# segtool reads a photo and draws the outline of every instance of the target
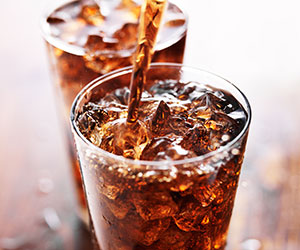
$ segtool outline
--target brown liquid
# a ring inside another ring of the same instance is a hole
[[[87,214],[79,168],[71,134],[69,127],[69,114],[73,100],[82,88],[88,83],[97,77],[116,69],[133,64],[132,54],[134,51],[137,41],[138,18],[140,14],[140,6],[131,0],[122,0],[120,5],[108,17],[103,17],[99,8],[95,2],[91,0],[81,0],[71,2],[58,8],[49,15],[45,23],[47,46],[51,67],[58,96],[57,100],[62,110],[63,118],[63,122],[66,132],[75,183],[78,191],[78,199],[81,204],[81,210],[86,212],[82,214],[85,218]],[[173,4],[170,4],[167,11],[171,15],[165,20],[157,48],[153,56],[153,61],[158,62],[175,62],[182,63],[185,45],[187,20],[179,8]]]
[[[207,250],[224,249],[230,219],[246,142],[246,135],[239,145],[217,164],[218,169],[203,171],[203,162],[182,163],[176,166],[168,166],[163,162],[159,165],[164,168],[150,168],[123,163],[122,165],[101,156],[82,157],[82,165],[88,195],[89,205],[99,244],[102,249],[139,250],[161,249],[184,250],[196,249]],[[103,86],[98,92],[101,96],[92,96],[93,101],[86,104],[77,118],[77,125],[84,136],[94,144],[106,151],[132,159],[153,161],[182,160],[207,154],[226,145],[238,135],[245,125],[247,114],[235,98],[227,92],[200,83],[171,80],[156,81],[148,78],[140,103],[137,122],[126,127],[126,122],[129,91],[125,82],[115,81],[116,90],[104,89],[107,85],[110,89],[114,80]]]
[[[146,74],[148,70],[151,60],[156,42],[157,35],[160,27],[162,18],[167,2],[167,0],[145,0],[143,5],[142,10],[139,27],[139,35],[137,48],[134,62],[133,71],[130,89],[130,97],[129,101],[127,122],[132,123],[136,122],[137,118],[138,110],[139,106],[139,102],[141,98],[146,79]]]
[[[87,83],[104,74],[123,67],[132,65],[134,61],[132,55],[134,53],[137,42],[138,24],[140,12],[140,6],[131,0],[122,0],[120,6],[112,12],[111,16],[103,18],[98,7],[94,1],[81,0],[79,1],[74,1],[59,8],[50,14],[45,25],[48,50],[57,87],[59,87],[66,110],[64,113],[69,117],[69,112],[73,101],[78,93]],[[153,62],[173,62],[182,63],[185,45],[187,20],[186,20],[183,12],[176,6],[170,3],[166,12],[166,19],[162,28],[155,52],[153,56]]]

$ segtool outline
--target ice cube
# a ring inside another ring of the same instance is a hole
[[[113,214],[116,218],[121,219],[123,219],[131,208],[132,208],[132,205],[127,198],[126,195],[122,194],[122,196],[117,198],[113,200],[103,197],[103,199],[108,208]]]
[[[167,230],[170,224],[171,218],[166,218],[164,219],[152,220],[145,223],[142,228],[140,234],[138,238],[138,241],[147,246],[149,246],[159,239],[160,238],[162,233]]]
[[[141,155],[141,160],[152,160],[156,157],[159,152],[164,152],[169,145],[171,144],[171,140],[167,138],[153,138],[149,144],[145,147]]]
[[[114,9],[120,4],[121,0],[113,0],[115,1],[107,0],[95,0],[95,1],[100,8],[101,8],[101,12],[103,16],[109,16]]]
[[[138,159],[140,156],[144,148],[147,144],[149,140],[148,130],[145,127],[140,121],[134,124],[127,124],[125,117],[103,124],[100,128],[95,129],[95,133],[91,134],[90,140],[95,138],[91,138],[92,134],[98,141],[92,142],[104,150],[118,155],[122,155],[127,158]],[[116,112],[117,116],[119,114]]]
[[[231,217],[232,209],[233,206],[232,201],[227,201],[227,202],[213,208],[212,211],[213,214],[212,219],[213,224],[220,225],[218,224],[223,224],[228,225]],[[226,226],[225,227],[226,229]]]
[[[92,133],[96,126],[100,127],[102,123],[106,122],[109,118],[107,112],[99,106],[95,104],[91,103],[88,103],[88,104],[84,106],[83,112],[79,115],[77,120],[77,124],[80,130],[85,136],[89,138],[90,134]]]
[[[211,119],[206,122],[205,125],[208,128],[212,128],[210,129],[222,132],[222,135],[228,133],[228,134],[232,134],[236,133],[235,130],[238,126],[237,121],[232,118],[226,114],[224,113],[214,113],[211,117]]]
[[[190,111],[191,116],[195,118],[206,120],[211,118],[211,116],[216,108],[216,107],[212,101],[212,99],[216,98],[215,96],[210,93],[206,93],[193,99],[192,102],[192,108]]]
[[[202,233],[194,234],[193,235],[192,239],[186,244],[190,247],[186,249],[188,249],[211,250],[216,248],[213,248],[213,244],[211,239],[211,235],[209,235],[209,232],[200,232]],[[220,248],[219,248],[217,249],[222,249]]]
[[[150,220],[161,219],[163,218],[172,216],[177,212],[178,208],[176,204],[172,199],[171,195],[167,192],[145,192],[141,193],[134,193],[132,197],[134,206],[135,206],[137,211],[141,217],[145,220]]]
[[[191,82],[189,83],[188,83],[183,86],[182,87],[178,92],[178,99],[183,100],[184,100],[190,99],[190,94],[197,88],[197,84],[192,82]]]
[[[204,231],[210,223],[211,218],[211,214],[210,207],[203,207],[197,200],[192,198],[193,197],[187,196],[189,197],[186,197],[178,211],[173,217],[176,224],[180,229],[186,232],[193,231]]]
[[[117,89],[114,93],[114,95],[119,99],[120,103],[124,105],[128,105],[128,102],[130,94],[130,90],[126,87],[127,88]]]
[[[109,110],[113,109],[115,107],[121,107],[121,105],[119,104],[121,104],[119,99],[114,95],[112,94],[108,94],[110,95],[107,95],[101,99],[99,105],[107,107],[106,109]]]
[[[151,116],[148,114],[154,114],[157,109],[159,101],[151,97],[145,97],[147,98],[142,98],[140,102],[139,113],[139,118],[140,120],[144,120],[147,125],[147,126],[151,127],[151,124],[153,115]]]
[[[221,201],[222,203],[224,193],[222,188],[219,182],[216,181],[212,184],[207,183],[209,182],[203,182],[200,186],[196,188],[194,193],[193,194],[196,199],[200,202],[203,207],[207,207],[208,206],[215,200],[217,200],[219,202]]]
[[[178,145],[175,143],[174,143],[164,151],[157,154],[157,158],[156,156],[155,160],[181,160],[187,158],[192,158],[197,156],[197,155],[190,151],[185,149],[179,145]]]
[[[154,97],[158,97],[164,94],[164,95],[167,94],[171,95],[175,97],[177,97],[177,91],[176,93],[178,82],[179,81],[171,80],[166,80],[162,81],[156,81],[150,89],[151,94],[152,93]]]
[[[100,55],[98,54],[104,51],[102,50],[113,49],[117,49],[118,47],[118,41],[116,40],[111,40],[105,39],[104,34],[103,36],[99,35],[89,35],[86,43],[84,46],[89,52],[89,56],[91,56],[96,60],[95,56]]]
[[[88,104],[85,108],[83,112],[79,115],[77,123],[81,131],[92,143],[109,152],[129,158],[138,159],[149,140],[149,133],[144,124],[139,121],[133,124],[127,124],[126,119],[127,115],[126,106],[119,103],[119,99],[112,95],[109,100],[114,99],[105,110],[101,109],[98,105],[94,104],[94,106]]]
[[[107,96],[102,100],[101,105],[102,105],[108,108],[105,109],[109,117],[109,120],[112,121],[110,125],[113,129],[116,126],[117,126],[113,120],[119,119],[123,119],[127,117],[127,106],[120,103],[120,101],[117,97],[113,95],[108,95],[110,96]],[[114,130],[109,128],[109,126],[104,126],[106,127],[102,129],[108,129],[111,131],[113,131]]]
[[[81,13],[80,12],[80,17],[89,24],[92,25],[99,26],[104,22],[104,18],[101,14],[99,8],[100,7],[95,4],[91,5],[86,5],[82,6]]]
[[[181,173],[180,172],[177,176],[176,180],[175,180],[171,183],[171,187],[170,189],[174,192],[178,192],[181,194],[185,194],[182,196],[185,196],[191,192],[194,184],[194,180],[193,178],[189,178],[190,176],[185,175]]]
[[[181,250],[190,249],[187,243],[191,237],[192,236],[191,232],[185,232],[180,230],[176,225],[172,223],[168,229],[164,232],[162,234],[159,241],[158,242],[154,244],[152,249],[161,250],[169,249],[176,250]]]
[[[170,224],[171,218],[167,218],[154,220],[144,221],[139,215],[136,211],[131,211],[118,225],[121,232],[120,232],[124,239],[129,239],[134,240],[146,246],[149,246],[159,239],[162,233],[167,230]]]
[[[171,129],[172,133],[173,133],[179,136],[185,136],[194,125],[192,124],[195,122],[190,119],[189,118],[187,113],[185,112],[180,112],[180,113],[172,115],[172,116],[169,122],[169,126]]]
[[[164,137],[157,138],[153,138],[150,143],[146,146],[142,153],[141,158],[141,159],[146,160],[153,160],[157,161],[168,160],[179,160],[181,159],[194,157],[197,155],[192,152],[185,149],[180,145],[179,145],[182,140],[182,138],[172,133]]]
[[[207,129],[200,123],[196,124],[194,128],[189,130],[184,137],[182,141],[181,145],[183,148],[192,152],[195,152],[198,156],[201,155],[205,154],[209,152],[208,148],[209,144],[209,133]]]
[[[106,171],[102,169],[102,171],[96,172],[95,175],[98,176],[97,181],[97,189],[101,194],[105,195],[108,199],[115,200],[118,196],[122,194],[124,190],[124,184],[120,179],[117,173],[108,170]]]
[[[137,43],[138,27],[138,23],[125,23],[122,28],[114,33],[113,38],[114,38],[122,45],[122,49],[130,49],[135,47]]]
[[[110,199],[116,199],[121,192],[122,192],[122,188],[121,188],[116,185],[112,185],[107,183],[100,186],[97,186],[98,191],[103,194]]]
[[[160,102],[153,116],[151,126],[151,132],[156,134],[158,135],[163,134],[167,134],[169,130],[170,131],[169,125],[169,121],[170,113],[171,115],[170,109],[167,104],[163,101],[160,101]]]
[[[241,109],[241,107],[239,103],[230,93],[223,90],[221,91],[219,90],[214,92],[214,95],[218,97],[219,99],[218,105],[222,110],[223,112],[228,114],[229,113],[233,112],[239,109]]]
[[[208,148],[211,151],[215,150],[221,146],[229,142],[227,141],[223,141],[222,137],[225,134],[229,136],[229,140],[231,140],[236,137],[236,135],[240,132],[241,128],[239,126],[238,122],[230,117],[226,114],[217,112],[219,113],[214,113],[209,120],[205,121],[204,126],[209,130],[210,136],[210,144]]]
[[[126,118],[122,119],[118,119],[120,120],[112,125],[114,125],[113,130],[114,137],[113,142],[114,152],[122,152],[122,155],[127,158],[139,159],[142,152],[147,144],[149,140],[149,133],[147,129],[144,124],[139,121],[133,124],[129,124],[126,122]]]

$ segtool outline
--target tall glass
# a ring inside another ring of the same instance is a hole
[[[213,88],[222,90],[237,100],[243,108],[245,119],[241,129],[234,138],[223,146],[199,156],[180,160],[172,159],[160,161],[134,160],[110,153],[92,144],[81,132],[78,126],[78,117],[85,110],[84,105],[90,102],[98,102],[108,93],[128,85],[130,81],[131,67],[124,68],[110,73],[95,80],[85,87],[75,99],[71,112],[71,123],[78,153],[90,215],[94,226],[95,236],[99,246],[102,250],[129,249],[199,249],[203,250],[224,249],[226,244],[226,238],[231,216],[245,149],[251,116],[250,106],[245,96],[233,85],[224,79],[208,72],[188,67],[178,64],[165,64],[152,64],[147,76],[148,82],[155,80],[181,81],[179,82],[206,84]],[[193,136],[190,143],[201,151],[201,137]],[[214,122],[209,121],[211,127],[217,126]],[[242,115],[236,111],[235,116]],[[224,141],[228,135],[224,134]]]
[[[61,1],[59,6],[55,6],[48,11],[42,19],[42,31],[46,44],[55,87],[57,92],[57,103],[63,117],[62,122],[65,129],[72,167],[79,198],[81,211],[79,214],[84,221],[88,220],[87,212],[82,188],[82,184],[71,134],[68,124],[69,114],[72,102],[81,89],[89,82],[94,79],[113,70],[126,66],[132,65],[132,53],[134,52],[137,40],[137,28],[141,0],[100,0],[96,1],[90,0]],[[154,62],[171,62],[182,63],[184,53],[188,22],[187,15],[177,6],[170,2],[164,20],[164,24],[159,36],[158,41],[153,58]],[[96,3],[97,1],[100,5],[100,10]]]

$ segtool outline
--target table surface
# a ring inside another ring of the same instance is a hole
[[[229,0],[225,1],[215,0],[205,1],[197,0],[179,1],[186,9],[190,16],[189,32],[186,48],[185,64],[191,65],[217,73],[235,83],[248,97],[253,109],[253,114],[245,161],[242,172],[229,234],[228,250],[300,250],[300,135],[299,131],[300,123],[300,30],[299,0]],[[0,93],[0,250],[12,249],[79,250],[90,249],[90,238],[88,233],[76,218],[74,188],[70,175],[68,161],[56,110],[44,45],[39,32],[38,19],[47,1],[19,1],[17,5],[12,1],[2,3],[0,22],[2,33],[0,43],[0,70],[1,74]]]

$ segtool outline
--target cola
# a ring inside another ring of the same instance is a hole
[[[133,72],[131,80],[130,89],[130,93],[128,109],[127,123],[135,123],[138,117],[138,112],[139,104],[145,83],[146,79],[146,74],[148,70],[152,57],[158,34],[159,28],[160,30],[162,20],[167,3],[167,0],[145,0],[142,8],[139,26],[138,42],[135,54],[133,68]]]
[[[69,114],[72,103],[75,97],[84,86],[93,79],[118,68],[133,64],[133,54],[137,44],[138,26],[142,0],[119,0],[111,1],[75,0],[67,3],[49,12],[42,21],[42,28],[47,47],[53,77],[57,95],[57,101],[63,117],[62,121],[65,128],[69,153],[73,168],[73,173],[78,193],[79,200],[81,204],[81,215],[86,222],[88,219],[78,162],[73,144],[73,140],[68,126]],[[175,4],[169,3],[152,60],[156,62],[176,62],[181,63],[183,59],[187,28],[187,15]]]
[[[119,68],[133,64],[133,54],[137,44],[138,26],[142,0],[131,0],[99,1],[99,4],[104,3],[108,5],[109,13],[103,11],[94,0],[75,0],[57,8],[48,14],[42,22],[43,33],[47,43],[47,47],[55,80],[61,92],[66,109],[66,115],[69,116],[69,110],[74,99],[81,89],[89,82],[99,76]],[[181,63],[183,59],[187,28],[187,18],[185,13],[178,7],[170,2],[168,6],[163,24],[152,61],[155,62],[168,62]]]
[[[190,69],[178,64],[152,64],[148,73],[138,109],[138,119],[133,123],[127,121],[130,91],[129,86],[132,68],[128,68],[118,71],[96,81],[87,88],[77,97],[72,110],[72,123],[85,186],[86,194],[97,241],[102,250],[127,250],[140,249],[177,250],[200,249],[204,250],[225,249],[227,233],[232,211],[244,154],[251,114],[249,106],[243,95],[231,85],[223,79],[200,70]]]

